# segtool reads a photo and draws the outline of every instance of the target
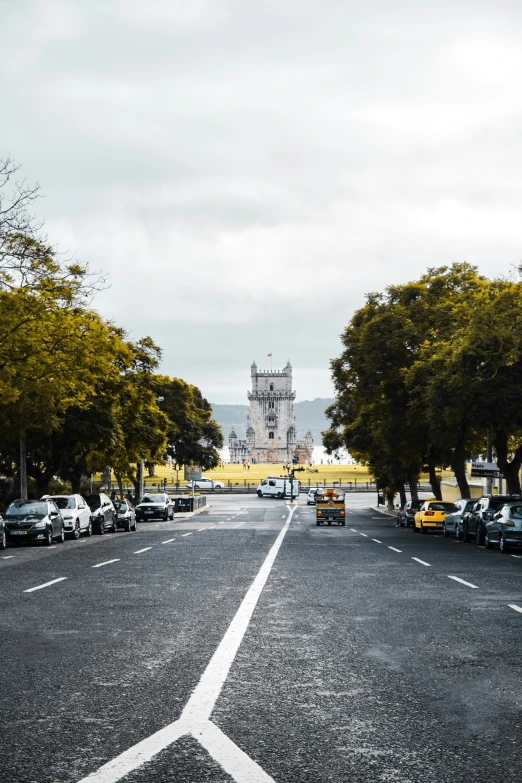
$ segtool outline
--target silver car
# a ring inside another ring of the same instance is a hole
[[[463,521],[463,514],[466,512],[471,510],[477,501],[476,499],[467,499],[463,498],[455,501],[454,504],[458,510],[446,515],[443,525],[443,535],[447,537],[454,533],[457,539],[462,539]]]
[[[307,499],[307,505],[316,505],[316,494],[318,490],[318,488],[311,488],[308,490]]]

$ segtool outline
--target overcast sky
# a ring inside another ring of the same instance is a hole
[[[22,164],[25,177],[39,181],[46,197],[37,206],[50,239],[82,260],[109,273],[112,287],[96,300],[99,311],[126,327],[134,337],[149,334],[164,348],[163,370],[197,384],[213,402],[246,402],[251,360],[280,367],[292,360],[298,400],[332,395],[328,361],[340,353],[340,333],[368,291],[416,278],[430,266],[467,260],[489,275],[506,275],[522,260],[522,114],[522,7],[519,1],[473,2],[413,0],[163,0],[62,0],[0,0],[0,120],[0,157],[8,153]]]

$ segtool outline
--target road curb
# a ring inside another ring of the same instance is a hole
[[[202,507],[192,512],[188,512],[176,513],[174,517],[174,521],[181,519],[185,519],[190,518],[210,509],[212,507],[210,503],[207,505]]]

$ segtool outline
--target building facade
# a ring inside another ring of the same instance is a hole
[[[313,439],[311,432],[307,432],[304,440],[298,441],[293,407],[296,394],[292,387],[292,367],[289,361],[282,371],[274,370],[259,370],[254,362],[251,367],[252,390],[248,392],[250,407],[245,441],[239,439],[233,430],[229,436],[229,445],[230,461],[234,463],[246,461],[258,463],[291,463],[297,460],[300,464],[312,461]]]

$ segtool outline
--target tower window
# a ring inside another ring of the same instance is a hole
[[[272,432],[269,432],[269,439],[274,439],[274,432],[270,431]]]
[[[268,405],[269,409],[274,409],[274,402],[273,400],[269,400],[269,404]]]
[[[269,386],[271,392],[275,391],[274,390],[273,384],[270,384],[270,388]]]

